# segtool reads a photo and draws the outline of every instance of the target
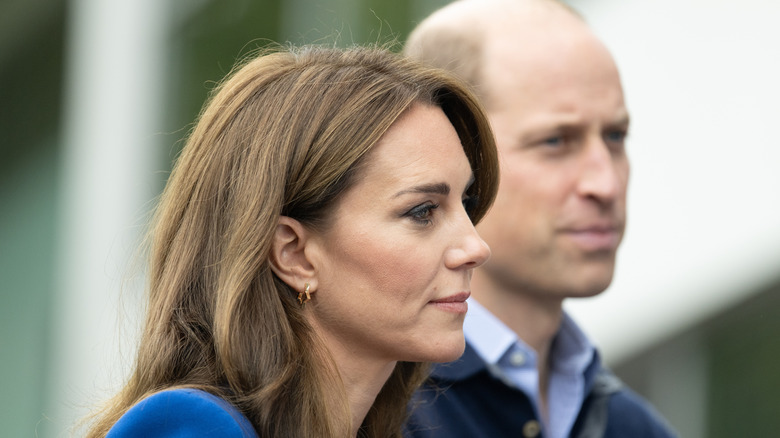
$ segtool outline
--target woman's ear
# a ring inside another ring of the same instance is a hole
[[[302,291],[308,282],[312,288],[316,288],[315,282],[315,269],[306,256],[305,249],[311,234],[299,221],[286,216],[280,216],[274,235],[270,256],[270,265],[273,272],[284,282],[295,290]]]

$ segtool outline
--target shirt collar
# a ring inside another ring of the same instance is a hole
[[[594,360],[596,356],[596,352],[595,348],[584,333],[568,314],[564,312],[561,326],[557,334],[551,347],[552,367],[554,371],[564,374],[582,375],[588,367]]]
[[[473,346],[475,351],[487,364],[498,365],[501,360],[514,345],[535,362],[536,352],[524,342],[510,329],[501,321],[474,299],[469,299],[469,308],[464,323],[464,333],[467,341]],[[551,348],[552,367],[554,371],[566,374],[582,375],[597,357],[595,347],[569,315],[564,312],[561,327],[556,335]]]
[[[467,341],[472,345],[479,356],[488,364],[497,365],[502,356],[511,348],[513,344],[519,340],[516,334],[497,318],[474,299],[468,299],[468,310],[464,322],[464,334]]]

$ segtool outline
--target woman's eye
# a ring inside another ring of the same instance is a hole
[[[429,203],[425,203],[414,207],[405,214],[415,221],[423,224],[427,224],[431,222],[431,218],[435,209],[439,207],[439,204]]]
[[[470,218],[473,218],[473,213],[476,208],[478,204],[478,200],[477,196],[466,196],[462,201],[465,210]]]

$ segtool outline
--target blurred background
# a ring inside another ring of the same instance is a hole
[[[171,165],[206,96],[237,60],[269,42],[347,44],[405,39],[415,24],[447,0],[3,0],[0,4],[0,353],[0,426],[3,436],[61,437],[79,433],[73,423],[118,388],[131,364],[143,293],[143,254],[138,251],[148,218]],[[780,430],[780,139],[777,132],[780,98],[780,4],[769,0],[571,0],[611,49],[621,70],[632,119],[629,153],[633,163],[629,199],[629,226],[612,288],[597,298],[567,303],[567,308],[599,345],[606,361],[627,383],[652,401],[684,437],[772,436]]]

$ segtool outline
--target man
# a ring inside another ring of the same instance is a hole
[[[574,11],[554,0],[461,0],[444,7],[422,22],[408,39],[406,53],[439,67],[450,69],[472,84],[488,112],[501,157],[501,181],[496,203],[477,229],[493,251],[490,260],[473,275],[470,305],[464,328],[468,345],[460,361],[434,368],[431,384],[420,391],[413,405],[408,437],[433,437],[666,437],[675,435],[653,409],[601,365],[597,352],[573,321],[562,310],[564,298],[593,296],[605,290],[612,280],[616,252],[624,234],[629,167],[624,142],[630,124],[618,71],[609,52]]]

